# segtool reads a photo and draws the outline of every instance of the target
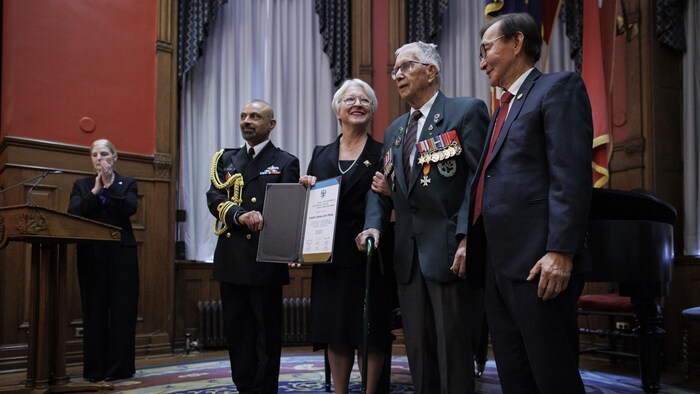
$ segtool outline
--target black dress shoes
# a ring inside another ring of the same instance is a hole
[[[110,382],[119,380],[128,379],[133,377],[133,373],[132,375],[116,376],[109,376],[105,378],[105,381]]]

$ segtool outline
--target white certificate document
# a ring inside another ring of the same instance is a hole
[[[309,263],[318,262],[330,262],[332,254],[334,237],[340,187],[340,177],[323,180],[315,184],[308,192],[305,223],[302,250],[303,261]]]

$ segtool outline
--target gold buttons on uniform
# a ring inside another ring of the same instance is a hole
[[[228,239],[229,238],[231,237],[231,233],[227,233],[226,235]]]
[[[256,203],[257,201],[256,197],[252,197],[251,199],[251,203]]]
[[[252,236],[251,234],[247,234],[246,237],[247,240],[249,240],[253,237]]]

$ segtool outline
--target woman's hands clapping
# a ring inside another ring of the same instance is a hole
[[[91,191],[96,196],[102,188],[109,188],[114,180],[114,174],[112,164],[106,160],[100,160],[100,165],[97,171],[95,181],[95,185]]]

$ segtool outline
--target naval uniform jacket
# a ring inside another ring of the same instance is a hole
[[[259,232],[249,230],[247,226],[235,224],[234,217],[248,211],[255,211],[263,212],[266,185],[270,183],[298,183],[300,174],[299,160],[294,156],[276,147],[270,141],[255,157],[252,162],[248,162],[247,154],[245,148],[225,149],[216,164],[216,172],[222,182],[237,173],[241,173],[244,181],[241,205],[232,207],[227,213],[225,220],[228,230],[219,235],[214,255],[213,277],[218,281],[241,285],[281,285],[290,283],[287,264],[260,262],[256,261],[259,238]],[[207,193],[208,208],[214,217],[218,218],[217,206],[229,199],[226,189],[217,189],[213,183]]]
[[[403,114],[385,130],[383,152],[391,152],[392,164],[384,166],[392,192],[390,199],[373,192],[368,194],[365,228],[386,229],[392,206],[396,212],[394,260],[394,267],[398,283],[406,283],[410,280],[414,246],[417,250],[421,272],[427,280],[442,283],[455,281],[460,279],[450,271],[459,242],[467,232],[469,200],[468,189],[483,148],[488,120],[487,108],[482,101],[470,97],[448,98],[439,92],[424,123],[419,141],[432,139],[454,130],[461,146],[461,153],[453,157],[430,163],[429,168],[417,162],[420,155],[416,152],[411,178],[406,181],[403,170],[403,144],[409,113]]]

